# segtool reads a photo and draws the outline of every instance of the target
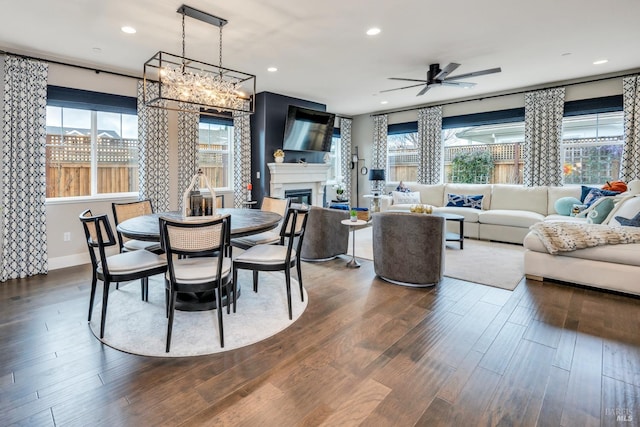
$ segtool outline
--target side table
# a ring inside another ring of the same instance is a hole
[[[352,233],[352,259],[345,265],[349,268],[357,268],[361,266],[357,261],[355,257],[355,232],[357,227],[366,225],[367,221],[362,220],[352,221],[349,219],[341,220],[341,224],[349,226]]]
[[[464,216],[461,215],[442,212],[434,212],[433,215],[444,217],[443,218],[447,221],[459,222],[459,233],[447,232],[446,233],[445,241],[459,242],[460,249],[463,250],[464,240]]]

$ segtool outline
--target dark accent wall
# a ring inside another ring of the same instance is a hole
[[[326,105],[318,103],[268,92],[261,92],[256,95],[256,105],[255,112],[251,117],[251,167],[252,199],[259,201],[270,192],[270,173],[267,164],[274,162],[273,154],[275,150],[282,148],[286,118],[289,104],[320,111],[326,111]],[[324,152],[301,152],[285,150],[285,163],[294,163],[304,159],[307,163],[323,163]],[[260,178],[256,178],[259,171]]]

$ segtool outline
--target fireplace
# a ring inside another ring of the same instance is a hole
[[[308,205],[312,205],[312,189],[293,189],[291,190],[285,190],[285,195],[284,193],[285,198],[291,199],[291,203],[295,203]]]
[[[304,201],[309,205],[318,206],[323,206],[324,192],[324,187],[326,183],[329,165],[322,163],[306,163],[302,164],[294,163],[269,163],[268,166],[270,170],[270,196],[282,198],[289,197],[290,193],[304,192],[304,196],[308,197],[308,201]]]

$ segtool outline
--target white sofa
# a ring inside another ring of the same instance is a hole
[[[464,231],[466,237],[480,239],[522,244],[530,226],[537,222],[547,220],[576,220],[575,218],[558,215],[554,207],[556,200],[562,197],[580,197],[581,190],[580,186],[566,187],[526,187],[519,185],[497,184],[453,184],[453,183],[429,185],[410,183],[408,187],[411,191],[420,193],[420,203],[434,206],[434,211],[459,214],[465,217]],[[446,206],[449,194],[464,195],[482,195],[482,209]],[[386,204],[382,209],[399,210],[409,210],[414,203],[394,204],[392,199],[390,204]],[[396,188],[397,183],[389,183],[386,188],[389,194]],[[447,224],[452,232],[458,224]]]
[[[465,216],[465,237],[521,244],[526,248],[524,256],[525,273],[528,278],[536,280],[550,279],[633,294],[640,295],[640,243],[600,246],[555,254],[550,254],[537,236],[528,230],[530,226],[541,221],[571,221],[586,222],[585,219],[559,215],[555,209],[555,202],[562,197],[580,198],[581,186],[553,187],[525,187],[517,185],[487,184],[443,184],[433,185],[407,184],[411,191],[420,193],[420,203],[434,206],[434,211],[456,213]],[[630,192],[616,207],[605,220],[605,224],[618,213],[627,218],[633,217],[633,211],[640,211],[640,197],[632,197],[640,192],[640,181],[636,181],[635,187]],[[447,207],[447,194],[470,195],[483,194],[482,209],[463,207]],[[392,204],[383,207],[392,210],[409,210],[413,203]],[[396,188],[397,183],[389,183],[386,189],[390,192]],[[624,213],[624,207],[634,203],[638,206]],[[452,231],[457,231],[457,224],[448,224]]]

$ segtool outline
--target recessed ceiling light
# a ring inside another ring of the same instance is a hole
[[[271,67],[267,68],[267,71],[270,72],[274,72],[278,71],[278,68],[276,67]]]
[[[599,65],[607,63],[609,61],[606,59],[601,59],[603,60],[598,60],[593,62],[593,65]]]
[[[379,102],[384,105],[384,104],[388,104],[388,101],[384,100],[384,101]]]
[[[564,52],[566,53],[562,53],[561,56],[570,56],[571,54],[571,52]]]
[[[371,36],[379,34],[381,31],[381,29],[376,27],[375,27],[368,29],[366,32],[367,35]]]
[[[123,26],[122,28],[121,26],[121,31],[128,34],[134,34],[137,32],[136,29],[130,26]]]
[[[95,53],[101,53],[102,51],[102,49],[98,47],[94,47],[93,49],[92,47],[92,51]]]

